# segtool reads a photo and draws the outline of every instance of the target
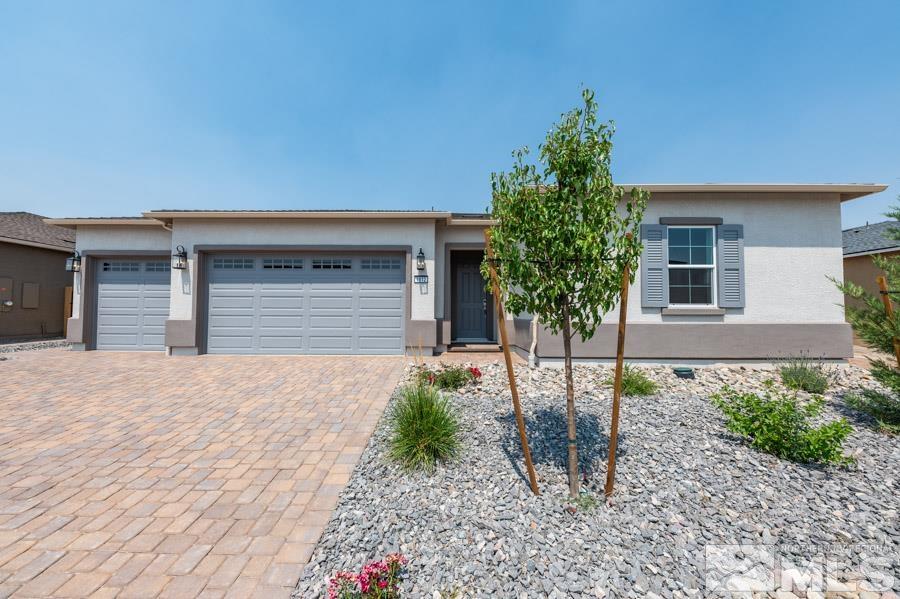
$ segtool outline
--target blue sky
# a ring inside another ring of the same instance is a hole
[[[844,205],[844,227],[877,220],[900,191],[900,2],[790,1],[450,2],[49,2],[0,0],[0,196],[3,210],[27,210],[53,216],[126,215],[157,208],[413,208],[482,211],[490,200],[489,173],[510,167],[510,151],[522,145],[536,146],[560,113],[578,103],[582,83],[597,90],[603,117],[617,121],[614,174],[618,182],[883,182],[892,186],[883,194]]]

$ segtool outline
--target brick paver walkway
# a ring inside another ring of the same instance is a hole
[[[0,363],[0,597],[86,597],[288,597],[404,368],[403,358],[201,356],[172,358],[157,354],[47,351],[19,353]]]

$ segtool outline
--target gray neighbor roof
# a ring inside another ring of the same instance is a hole
[[[854,255],[862,255],[887,251],[894,249],[900,249],[900,241],[892,239],[889,233],[889,229],[894,228],[900,229],[900,221],[886,221],[878,223],[869,224],[844,230],[842,234],[843,242],[843,256]]]
[[[69,229],[45,223],[43,216],[25,212],[0,212],[0,240],[9,243],[19,243],[24,245],[37,244],[55,247],[66,250],[73,250],[75,243],[75,232]]]

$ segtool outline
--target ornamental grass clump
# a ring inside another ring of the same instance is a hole
[[[627,396],[643,396],[652,395],[656,392],[658,388],[657,384],[653,381],[641,370],[628,364],[624,364],[622,375],[622,393]],[[605,382],[610,386],[614,386],[614,378],[612,377]]]
[[[393,405],[390,412],[390,420],[392,428],[389,456],[408,470],[433,471],[438,463],[447,461],[456,455],[460,444],[458,419],[449,401],[436,386],[418,383],[402,388],[400,397]]]
[[[800,356],[786,359],[777,368],[784,385],[790,389],[801,390],[811,393],[823,394],[834,378],[834,372],[821,361],[813,359],[802,353]]]
[[[328,586],[328,599],[395,599],[400,597],[400,583],[404,567],[408,562],[407,558],[397,553],[386,556],[385,560],[368,563],[359,573],[343,571],[337,572],[330,580]]]
[[[815,463],[844,465],[852,463],[853,459],[843,454],[843,442],[853,429],[844,418],[815,426],[809,421],[821,414],[825,401],[819,396],[804,404],[800,403],[796,394],[776,391],[772,381],[767,381],[762,396],[751,393],[740,393],[728,387],[710,399],[726,416],[726,427],[731,431],[748,439],[754,448],[781,458],[801,463]]]

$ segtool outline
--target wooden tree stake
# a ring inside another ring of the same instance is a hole
[[[627,299],[630,280],[629,266],[626,264],[622,277],[620,298],[617,348],[616,359],[611,424],[609,443],[607,476],[605,487],[605,495],[608,499],[613,492],[616,462],[618,428],[624,360],[624,353],[627,307]]]
[[[485,229],[485,249],[488,260],[492,289],[496,307],[498,322],[498,327],[501,339],[517,425],[531,488],[532,492],[536,495],[540,495],[525,428],[524,420],[519,399],[507,335],[505,318],[498,277],[493,263],[494,255],[491,247],[489,230]]]
[[[893,323],[894,317],[894,312],[892,302],[890,296],[885,275],[877,277],[877,278],[877,283],[879,287],[882,300],[884,305],[887,318]],[[900,367],[900,340],[894,336],[893,340],[893,344],[895,356],[899,369]]]

